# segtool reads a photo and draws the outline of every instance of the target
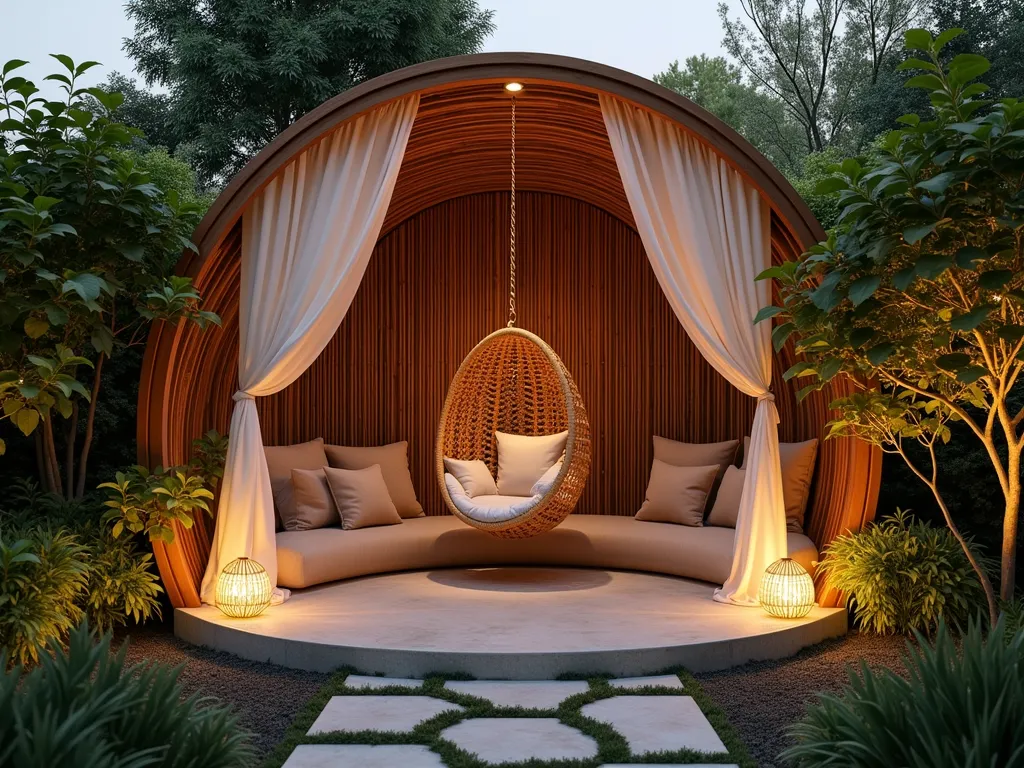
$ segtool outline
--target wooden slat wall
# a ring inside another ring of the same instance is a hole
[[[748,433],[755,405],[709,366],[683,331],[659,287],[636,232],[613,215],[577,199],[527,191],[518,198],[518,304],[520,325],[543,336],[568,364],[587,405],[595,438],[592,475],[578,508],[579,512],[632,515],[642,501],[650,465],[653,433],[696,443],[741,437]],[[429,515],[445,513],[432,473],[432,445],[447,386],[462,359],[478,340],[507,321],[507,193],[485,193],[454,199],[419,213],[395,228],[379,242],[348,316],[322,355],[294,384],[277,394],[257,400],[265,444],[288,444],[323,436],[330,443],[370,445],[408,439],[414,484]],[[237,308],[224,307],[225,329],[204,336],[204,348],[191,359],[205,369],[189,415],[193,435],[211,427],[227,429],[237,377]],[[775,366],[783,441],[818,436],[823,422],[815,405],[796,407],[790,386],[780,380],[785,360]]]
[[[588,407],[594,440],[593,470],[577,510],[583,513],[633,515],[642,501],[650,467],[652,434],[693,442],[738,438],[748,433],[755,404],[712,370],[683,331],[657,283],[636,231],[608,212],[572,197],[523,191],[518,198],[518,308],[520,325],[543,336],[566,362]],[[491,192],[452,199],[414,215],[380,239],[351,309],[336,335],[313,365],[283,392],[257,400],[265,444],[287,444],[322,437],[332,444],[372,445],[408,439],[414,485],[428,514],[446,514],[432,471],[432,447],[446,388],[462,359],[478,340],[507,321],[507,193]],[[184,457],[190,437],[212,428],[227,431],[237,379],[237,230],[218,257],[221,266],[207,290],[224,320],[223,330],[202,333],[189,329],[179,355],[174,398],[182,423],[174,427],[174,451]],[[808,522],[809,533],[820,545],[863,519],[850,520],[874,505],[862,497],[870,493],[870,457],[864,446],[845,440],[823,443]],[[776,361],[773,387],[781,415],[780,438],[786,442],[819,436],[827,417],[827,402],[838,390],[813,396],[797,406],[793,386],[780,378],[794,356],[785,348]],[[203,520],[160,557],[178,559],[171,571],[188,571],[198,584],[208,555],[213,521]],[[777,230],[772,241],[776,261],[792,253],[793,245]]]

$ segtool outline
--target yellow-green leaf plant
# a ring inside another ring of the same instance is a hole
[[[125,472],[116,473],[115,481],[102,483],[99,487],[107,492],[105,520],[112,524],[112,533],[115,539],[127,531],[134,534],[142,533],[152,541],[171,543],[174,539],[174,524],[191,529],[197,512],[211,513],[210,504],[214,498],[214,491],[222,475],[228,440],[213,430],[193,442],[193,456],[188,465],[167,468],[157,467],[152,471],[142,466],[135,466]]]
[[[950,439],[950,421],[962,421],[985,449],[1005,501],[999,587],[1004,602],[1013,599],[1020,500],[1024,410],[1013,412],[1009,404],[1024,366],[1024,104],[1017,100],[985,101],[986,85],[975,81],[990,65],[981,55],[959,54],[943,65],[942,48],[962,31],[953,29],[934,37],[923,29],[907,31],[906,47],[923,55],[905,60],[901,67],[922,71],[906,85],[928,90],[933,110],[927,115],[908,114],[899,119],[903,127],[884,136],[870,157],[844,160],[818,188],[819,193],[837,193],[842,211],[830,236],[793,262],[766,270],[759,278],[777,281],[778,305],[762,309],[755,321],[774,318],[773,340],[777,349],[792,338],[801,359],[784,378],[808,378],[800,396],[821,388],[833,377],[844,372],[863,384],[863,391],[832,404],[840,413],[831,424],[830,436],[854,436],[901,457],[931,491],[948,524],[978,573],[994,622],[999,610],[994,586],[961,535],[940,492],[935,446]]]

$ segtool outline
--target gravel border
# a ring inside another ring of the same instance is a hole
[[[845,637],[826,641],[806,649],[788,659],[756,662],[726,670],[694,675],[711,699],[717,703],[746,744],[750,753],[761,768],[783,768],[776,758],[790,743],[785,729],[803,716],[807,704],[814,701],[816,693],[836,691],[848,680],[847,668],[851,664],[858,666],[861,659],[873,668],[887,667],[896,670],[903,670],[902,658],[906,649],[906,639],[900,636],[875,636],[852,631]]]

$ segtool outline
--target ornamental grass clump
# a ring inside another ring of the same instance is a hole
[[[1024,765],[1024,728],[1020,727],[1024,701],[1024,631],[1009,632],[1002,619],[986,637],[978,622],[972,622],[959,653],[949,630],[941,623],[932,646],[918,634],[917,645],[908,642],[905,676],[888,669],[873,671],[864,662],[849,671],[849,683],[837,694],[821,694],[789,732],[796,743],[779,757],[796,768],[850,767],[871,768],[1020,768]]]
[[[6,653],[0,656],[0,765],[24,768],[50,768],[57,765],[78,768],[111,768],[115,766],[152,766],[160,768],[238,768],[255,764],[255,755],[249,743],[249,734],[240,728],[233,711],[212,699],[195,694],[186,698],[178,681],[179,669],[159,664],[126,665],[124,647],[113,654],[109,633],[97,642],[85,624],[72,631],[67,651],[55,643],[30,672],[18,665],[6,671]]]
[[[846,595],[855,620],[862,630],[882,634],[932,633],[942,621],[955,626],[966,626],[975,613],[985,608],[985,595],[972,567],[959,542],[948,529],[935,527],[915,519],[904,510],[867,526],[859,532],[839,536],[829,546],[818,570],[826,575],[828,584]],[[976,553],[976,559],[988,564]]]

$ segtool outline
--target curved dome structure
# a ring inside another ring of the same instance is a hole
[[[825,234],[782,174],[728,126],[686,99],[646,79],[592,62],[542,54],[496,53],[451,58],[420,64],[368,81],[330,100],[299,120],[259,153],[226,187],[194,234],[199,254],[185,253],[178,270],[193,277],[209,308],[223,316],[223,330],[206,332],[187,326],[156,325],[149,338],[139,398],[139,461],[148,465],[178,463],[186,459],[192,439],[212,428],[226,430],[237,385],[240,218],[251,199],[304,149],[356,116],[397,98],[417,93],[419,108],[380,238],[354,303],[337,334],[314,365],[286,390],[257,401],[265,444],[283,444],[323,437],[329,442],[364,445],[409,440],[412,475],[429,515],[448,512],[436,486],[433,447],[445,391],[463,356],[488,330],[503,324],[493,288],[505,282],[493,254],[501,241],[508,175],[507,100],[500,85],[513,79],[527,84],[520,101],[517,172],[522,226],[520,280],[530,280],[534,303],[520,309],[524,324],[552,343],[573,371],[591,416],[593,469],[576,509],[583,513],[632,515],[643,498],[653,433],[699,442],[743,437],[754,407],[703,361],[676,322],[646,262],[606,133],[597,97],[606,93],[672,121],[724,158],[754,184],[771,206],[772,259],[777,263],[793,258]],[[880,455],[869,446],[844,438],[821,445],[807,532],[820,548],[843,531],[857,528],[873,516],[880,476]],[[175,606],[198,606],[198,588],[209,555],[212,521],[177,531],[174,545],[154,544],[163,581]],[[830,400],[851,391],[851,384],[839,378],[798,405],[794,386],[780,378],[795,356],[785,347],[776,357],[773,389],[781,415],[780,438],[788,442],[822,436]]]

